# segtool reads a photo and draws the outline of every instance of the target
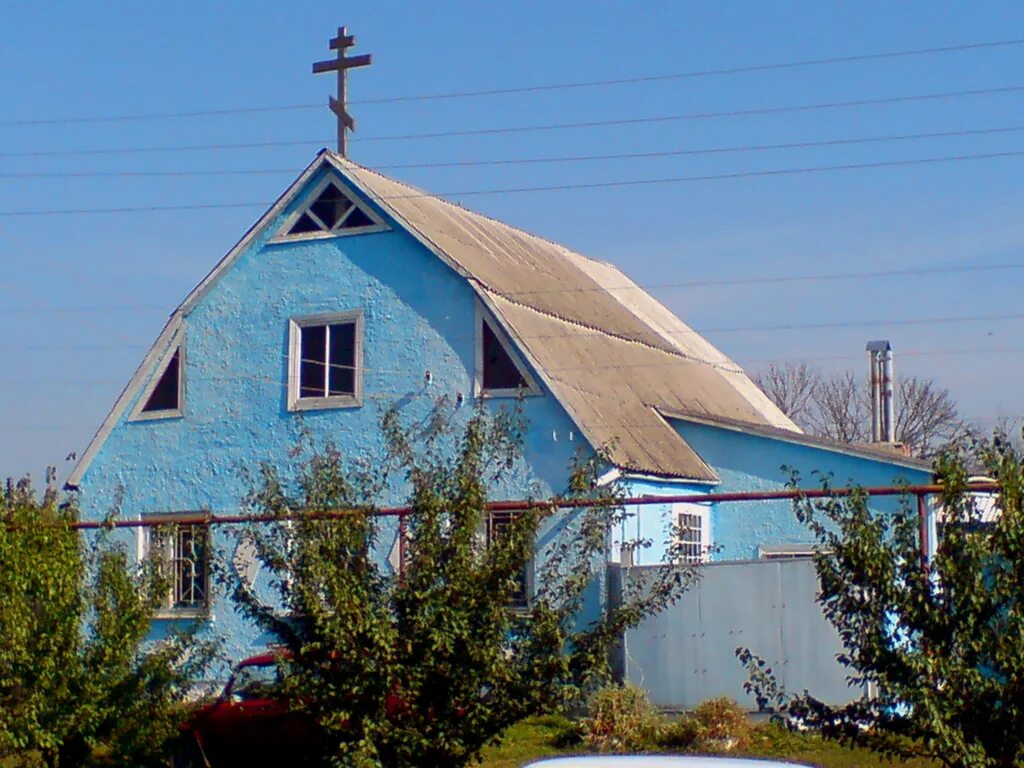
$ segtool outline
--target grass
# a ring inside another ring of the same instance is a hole
[[[750,747],[740,752],[729,752],[731,756],[771,758],[827,768],[935,768],[935,764],[923,759],[904,761],[891,761],[865,749],[849,748],[811,734],[792,733],[773,725],[760,725],[755,728],[754,737]],[[566,718],[551,716],[526,720],[509,729],[501,743],[484,750],[482,768],[518,768],[541,758],[579,753],[580,747],[564,747],[565,735],[571,724]]]

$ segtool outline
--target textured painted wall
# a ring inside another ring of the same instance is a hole
[[[644,542],[643,546],[635,547],[632,554],[633,565],[654,565],[665,561],[673,533],[675,515],[685,508],[698,508],[696,504],[651,504],[642,506],[628,505],[624,511],[627,516],[613,544],[612,561],[620,561],[619,545],[623,542]],[[663,481],[652,478],[627,477],[624,482],[629,497],[651,496],[668,496],[713,493],[717,487],[706,484],[693,484]]]
[[[186,353],[184,418],[170,420],[127,422],[133,401],[86,472],[79,489],[84,516],[101,518],[118,503],[124,517],[176,510],[236,511],[247,488],[242,472],[266,461],[284,467],[305,429],[316,445],[331,441],[351,458],[372,459],[384,449],[378,421],[385,408],[397,404],[406,423],[421,428],[437,396],[463,394],[466,400],[454,421],[462,421],[472,413],[475,300],[470,286],[404,231],[276,244],[266,242],[279,226],[276,222],[264,231],[184,320]],[[364,314],[364,401],[362,407],[293,413],[287,410],[288,321],[292,317],[360,308]],[[572,453],[581,446],[579,432],[547,391],[543,396],[526,398],[521,406],[530,425],[524,440],[525,460],[493,494],[493,498],[517,498],[563,490]],[[223,602],[212,610],[214,631],[229,638],[228,656],[241,656],[255,640],[253,634]],[[384,504],[403,504],[405,490],[397,487]],[[381,556],[385,557],[394,539],[394,531],[383,538]],[[514,400],[491,400],[491,407],[512,407]]]
[[[816,487],[819,483],[817,472],[831,474],[833,486],[886,486],[902,482],[917,483],[931,482],[929,472],[813,447],[800,445],[677,420],[674,425],[692,447],[720,476],[721,484],[712,490],[718,492],[782,490],[790,477],[783,466],[799,470],[803,487]],[[722,548],[714,554],[716,560],[752,559],[758,557],[758,546],[812,542],[810,534],[796,519],[790,502],[762,502],[722,503],[713,505],[711,519],[715,544]],[[879,507],[899,503],[893,499],[876,501]]]

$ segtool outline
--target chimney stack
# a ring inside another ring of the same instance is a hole
[[[866,347],[869,359],[871,413],[872,417],[872,442],[895,443],[895,417],[893,355],[892,346],[888,340],[869,341]]]

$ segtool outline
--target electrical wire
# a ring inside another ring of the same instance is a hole
[[[373,170],[459,168],[476,167],[552,164],[614,160],[650,159],[680,156],[695,156],[827,147],[1013,133],[1024,131],[1024,126],[1007,126],[1003,127],[862,137],[756,145],[667,150],[644,152],[526,158],[510,158],[456,161],[420,162],[375,165]],[[167,177],[203,177],[295,174],[295,168],[263,169],[179,170],[171,171],[71,171],[45,172],[36,171],[0,173],[0,179],[41,179]]]
[[[375,105],[500,96],[670,81],[718,76],[723,76],[910,57],[1016,46],[1024,44],[1024,38],[979,42],[944,46],[771,63],[690,71],[686,72],[607,79],[436,93],[392,96],[349,101],[349,105]],[[184,118],[229,116],[316,109],[323,109],[323,103],[317,103],[160,112],[129,115],[14,119],[0,121],[0,127],[30,126],[159,120]]]
[[[656,340],[668,336],[687,336],[692,335],[827,330],[862,327],[882,327],[984,322],[1011,322],[1024,320],[1024,312],[988,315],[940,316],[922,318],[877,318],[869,320],[857,320],[767,325],[709,327],[672,331],[653,331],[635,332],[629,335],[615,335],[601,329],[579,328],[572,333],[558,334],[536,334],[518,335],[518,339],[525,340],[581,339],[589,336],[604,336],[618,339],[626,343],[645,343],[633,337],[648,336]],[[0,350],[70,350],[148,348],[148,344],[58,344],[1,345]],[[454,336],[449,341],[475,341],[475,336]],[[587,369],[601,367],[588,365]],[[607,368],[622,367],[612,365]]]
[[[699,112],[670,115],[544,124],[525,126],[508,126],[364,137],[353,137],[351,141],[363,143],[387,141],[398,141],[533,132],[646,124],[741,117],[884,105],[1012,93],[1024,91],[1024,86],[1015,85],[1002,87],[865,99],[827,102],[812,104],[762,107],[712,112]]]
[[[634,284],[628,285],[540,289],[516,291],[504,291],[502,295],[511,296],[605,292],[648,290],[681,289],[809,282],[843,281],[860,279],[918,277],[938,275],[1016,270],[1024,269],[1024,263],[1007,263],[991,265],[955,265],[940,267],[926,267],[858,272],[805,274],[710,280]],[[78,306],[56,305],[40,305],[20,307],[0,306],[0,315],[31,314],[79,314],[117,312],[147,312],[167,310],[165,305],[86,305]],[[410,294],[416,296],[425,296],[428,294]]]
[[[351,138],[352,142],[369,143],[487,135],[513,134],[562,130],[714,119],[803,112],[941,100],[1013,93],[1024,91],[1024,84],[989,88],[907,95],[799,105],[773,106],[714,112],[700,112],[669,115],[545,124],[526,126],[506,126]],[[300,141],[266,142],[126,148],[67,150],[11,151],[0,152],[0,157],[50,157],[97,154],[127,154],[145,152],[164,152],[231,149],[314,144],[327,145],[333,140],[319,141]]]
[[[372,200],[386,201],[432,197],[466,197],[592,189],[602,189],[693,182],[799,175],[827,172],[915,166],[979,160],[1015,158],[1024,155],[1024,151],[1007,151],[989,153],[957,155],[901,160],[737,172],[733,173],[592,182],[471,190],[459,190],[437,193],[422,192],[384,196],[366,196]],[[126,207],[0,211],[0,218],[59,215],[77,215],[231,209],[236,208],[269,207],[272,202],[238,202]]]

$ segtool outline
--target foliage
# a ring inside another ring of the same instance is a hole
[[[797,514],[816,535],[825,553],[815,557],[825,615],[838,630],[845,650],[839,659],[856,685],[871,685],[873,697],[841,707],[830,707],[808,695],[780,697],[789,718],[820,729],[827,736],[869,745],[888,754],[923,754],[948,766],[1019,766],[1024,764],[1024,488],[1024,460],[1008,442],[998,436],[994,440],[976,443],[968,455],[946,451],[935,464],[944,487],[942,538],[934,558],[925,567],[919,550],[917,510],[905,503],[892,513],[872,509],[864,493],[819,501],[797,500]],[[965,486],[969,461],[979,461],[1000,484],[995,518],[983,515]],[[759,698],[772,699],[772,692],[762,690]]]
[[[744,748],[750,744],[752,728],[746,714],[735,701],[726,697],[720,697],[704,701],[696,707],[689,718],[696,725],[696,735],[695,744],[698,749],[713,749],[727,751]]]
[[[644,690],[630,684],[605,686],[594,693],[589,702],[587,715],[578,723],[580,737],[586,747],[593,750],[614,752],[633,751],[646,748],[658,733],[661,719],[649,700]]]
[[[609,651],[625,630],[678,597],[696,573],[690,568],[664,567],[643,584],[630,584],[619,603],[589,622],[580,617],[585,598],[600,582],[612,530],[623,518],[617,486],[596,484],[596,476],[607,466],[601,453],[578,463],[564,500],[582,504],[559,512],[549,503],[521,512],[498,530],[489,524],[486,507],[488,487],[505,480],[518,466],[522,422],[517,413],[472,413],[461,431],[450,426],[455,412],[442,400],[423,429],[403,424],[393,410],[382,419],[387,452],[379,459],[348,460],[332,448],[307,454],[290,482],[272,467],[263,467],[250,499],[251,508],[276,519],[269,525],[253,525],[246,533],[270,578],[269,594],[261,594],[235,578],[234,595],[241,612],[280,638],[291,659],[286,664],[285,693],[303,703],[320,727],[323,755],[344,766],[460,766],[477,758],[482,748],[523,717],[557,710],[570,701],[578,701],[609,677]],[[395,519],[380,515],[374,501],[399,482],[407,485],[411,512],[403,522],[404,571],[396,579],[381,554],[393,542]],[[517,608],[509,602],[532,570],[532,594],[528,606]],[[324,512],[349,510],[328,520]]]
[[[827,374],[804,363],[788,363],[780,365],[771,364],[763,373],[754,377],[755,382],[783,412],[809,433],[848,443],[865,443],[871,441],[869,393],[867,383],[850,371]],[[964,435],[966,430],[949,391],[930,379],[917,377],[898,379],[895,397],[895,438],[917,456],[928,457],[935,455],[941,446]]]
[[[175,734],[179,707],[192,675],[197,673],[206,659],[185,635],[148,649],[143,646],[160,594],[167,594],[154,567],[137,572],[124,549],[104,540],[90,548],[70,525],[78,517],[74,506],[59,504],[52,477],[41,501],[27,480],[11,483],[0,497],[0,642],[0,756],[13,764],[43,764],[63,767],[92,764],[94,750],[102,745],[107,762],[129,765],[162,764],[169,738]]]
[[[823,739],[814,732],[792,730],[768,722],[752,726],[750,745],[727,752],[732,757],[770,758],[787,762],[831,768],[935,768],[936,764],[921,758],[889,760],[864,748],[847,746]],[[511,727],[501,744],[488,747],[483,752],[482,768],[518,768],[543,757],[566,756],[581,752],[579,740],[567,745],[564,739],[567,726],[564,718],[541,717],[528,719]],[[639,751],[675,754],[691,754],[694,750],[692,739],[673,743],[667,735],[684,730],[692,731],[692,719],[682,718],[664,726],[656,739]],[[697,750],[702,753],[713,754],[721,752],[713,747]],[[574,730],[577,724],[568,723]]]

